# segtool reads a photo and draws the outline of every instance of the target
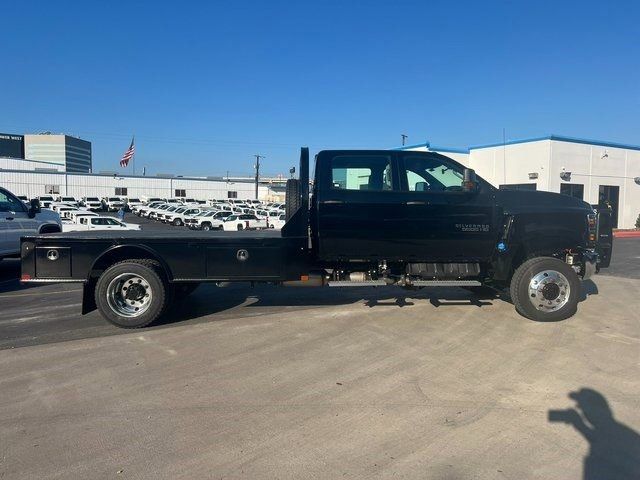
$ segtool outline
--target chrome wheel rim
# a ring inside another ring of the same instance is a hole
[[[153,293],[148,281],[136,274],[125,273],[117,276],[110,282],[107,288],[107,301],[111,309],[120,316],[131,318],[138,317],[148,310],[153,298]]]
[[[537,310],[545,312],[551,312],[559,310],[567,304],[570,298],[571,290],[568,279],[560,272],[553,270],[545,270],[538,273],[531,278],[528,289],[530,302]]]

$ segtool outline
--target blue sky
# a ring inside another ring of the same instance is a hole
[[[402,132],[409,135],[408,142],[457,147],[501,141],[503,127],[509,140],[552,133],[636,144],[640,143],[640,2],[429,2],[425,1],[207,2],[6,2],[2,7],[0,42],[2,53],[0,131],[10,133],[52,131],[78,135],[93,142],[94,170],[118,170],[118,161],[135,132],[138,170],[144,165],[151,172],[204,175],[252,173],[253,154],[262,153],[264,174],[284,173],[297,161],[299,145],[309,145],[314,152],[324,148],[389,148],[399,145]]]

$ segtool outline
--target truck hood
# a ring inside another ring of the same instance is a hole
[[[586,214],[592,212],[592,207],[587,203],[577,198],[562,194],[542,191],[532,191],[503,189],[496,191],[496,199],[498,204],[503,206],[505,213],[537,213],[565,211],[584,211]]]
[[[59,225],[61,225],[60,215],[52,210],[47,209],[43,209],[38,213],[36,214],[35,219],[40,222],[56,223]]]

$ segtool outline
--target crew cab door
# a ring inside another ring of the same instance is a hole
[[[315,192],[317,211],[313,214],[317,236],[319,258],[326,260],[369,260],[384,259],[389,260],[401,257],[403,253],[399,247],[397,226],[398,222],[399,208],[402,204],[402,194],[398,189],[395,156],[395,152],[373,151],[325,151],[318,154]]]
[[[453,262],[478,261],[491,257],[500,234],[501,216],[497,209],[492,187],[484,182],[480,182],[477,190],[473,192],[463,191],[462,184],[464,167],[445,156],[432,152],[400,152],[399,157],[399,177],[402,194],[401,216],[404,220],[398,227],[398,236],[402,239],[403,247],[409,260]]]

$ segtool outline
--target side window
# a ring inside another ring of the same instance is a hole
[[[26,209],[24,203],[17,198],[7,192],[0,191],[0,212],[24,212]]]
[[[384,156],[337,156],[332,159],[331,172],[331,187],[335,189],[348,190],[384,191],[388,190],[392,190],[392,178],[390,157]]]
[[[424,156],[406,156],[404,159],[404,171],[409,191],[441,192],[462,190],[463,170],[456,165],[445,162],[438,158],[432,158]]]
[[[121,225],[120,223],[112,219],[108,218],[109,219],[105,219],[105,224],[110,225]]]

